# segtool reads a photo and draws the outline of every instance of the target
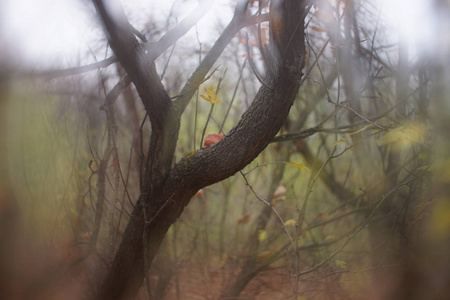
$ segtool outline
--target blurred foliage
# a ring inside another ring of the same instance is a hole
[[[217,298],[250,273],[254,276],[241,294],[256,299],[283,299],[291,296],[302,299],[431,299],[433,283],[437,285],[436,291],[444,290],[441,283],[450,281],[448,258],[443,254],[449,249],[450,215],[449,187],[450,183],[448,101],[448,72],[426,56],[407,56],[407,74],[402,74],[400,44],[391,45],[386,26],[377,16],[377,9],[368,2],[354,1],[354,24],[349,24],[343,6],[352,1],[332,1],[335,11],[317,8],[309,17],[308,42],[309,53],[304,80],[288,119],[278,135],[285,139],[275,141],[240,173],[199,191],[167,234],[157,259],[151,269],[151,285],[157,291],[161,289],[161,299]],[[21,249],[9,274],[16,272],[15,280],[22,280],[24,293],[39,292],[40,299],[58,299],[58,292],[49,292],[59,279],[68,277],[78,283],[73,298],[93,291],[117,249],[139,193],[140,152],[145,152],[151,129],[133,85],[125,89],[113,106],[117,131],[112,142],[108,142],[109,129],[115,127],[108,121],[103,105],[107,93],[121,77],[121,67],[114,65],[85,75],[57,79],[13,77],[1,104],[5,120],[1,138],[7,152],[7,176],[17,210],[18,228],[13,232],[28,241],[11,242],[13,249]],[[174,163],[198,150],[210,134],[226,134],[237,122],[256,94],[259,83],[247,61],[243,36],[237,36],[216,64],[221,66],[200,88],[183,116]],[[156,62],[160,71],[168,67],[163,81],[169,94],[175,97],[205,49],[182,40],[182,47],[176,47],[172,59],[167,52]],[[106,159],[104,216],[96,229],[97,201],[101,198],[100,165]],[[329,25],[337,20],[344,41],[333,40]],[[263,70],[265,65],[258,49],[254,31],[253,36],[256,67]],[[23,255],[35,270],[26,276],[27,268],[17,262]],[[350,62],[356,69],[347,70],[345,50],[354,56]],[[5,214],[7,205],[0,201],[0,213]],[[94,243],[92,237],[97,230],[100,238]],[[429,258],[436,271],[426,267]],[[26,299],[19,292],[14,299]],[[114,154],[108,157],[108,146]],[[406,85],[401,76],[407,76]]]

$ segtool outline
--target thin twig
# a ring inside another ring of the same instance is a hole
[[[249,63],[250,66],[255,76],[260,83],[264,86],[269,89],[271,89],[267,83],[265,82],[264,81],[259,73],[255,64],[251,56],[251,52],[248,41],[249,42],[248,34],[247,32],[246,39],[246,46],[247,56]]]
[[[223,128],[226,121],[228,117],[230,111],[235,99],[239,85],[240,81],[241,82],[243,71],[245,67],[247,60],[248,59],[245,59],[240,71],[238,80],[235,87],[231,100],[224,118],[221,125],[220,124],[219,132],[223,132]]]

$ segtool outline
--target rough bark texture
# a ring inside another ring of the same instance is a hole
[[[138,42],[130,30],[124,14],[113,20],[101,0],[93,0],[105,26],[106,32],[115,54],[135,85],[150,119],[152,127],[152,135],[141,181],[141,195],[135,207],[123,236],[121,244],[105,280],[100,289],[97,299],[134,299],[145,277],[144,256],[144,231],[148,234],[147,261],[151,263],[169,227],[174,223],[197,190],[203,187],[220,181],[236,173],[252,161],[268,144],[280,129],[288,114],[299,88],[305,56],[303,25],[304,1],[272,1],[271,9],[273,13],[271,18],[272,46],[278,53],[277,74],[267,73],[265,80],[267,86],[263,85],[250,106],[234,129],[230,131],[222,141],[210,147],[202,149],[183,159],[171,168],[172,161],[180,124],[180,110],[174,108],[156,73],[153,61],[149,60],[144,52],[140,50]],[[248,1],[239,1],[236,11],[245,11]]]

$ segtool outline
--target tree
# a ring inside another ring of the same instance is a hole
[[[143,159],[140,195],[124,234],[123,239],[105,281],[100,290],[98,299],[133,299],[141,285],[145,276],[145,270],[151,263],[168,229],[177,219],[190,199],[199,189],[224,179],[236,173],[248,164],[264,149],[279,130],[285,120],[298,91],[305,59],[304,32],[303,20],[309,4],[303,1],[272,1],[270,8],[271,49],[273,60],[269,62],[272,68],[267,71],[262,85],[256,97],[237,125],[218,143],[210,147],[201,149],[172,166],[174,153],[180,126],[180,118],[198,86],[206,76],[213,63],[239,29],[255,21],[246,14],[248,1],[238,1],[233,19],[182,90],[180,96],[174,102],[170,99],[163,86],[156,71],[154,60],[163,49],[158,45],[150,45],[146,47],[140,44],[119,3],[113,2],[107,5],[104,1],[96,0],[94,4],[104,26],[107,37],[118,60],[135,86],[143,103],[150,120],[152,129],[147,156]],[[203,0],[200,5],[207,5]],[[113,16],[111,10],[117,12]]]

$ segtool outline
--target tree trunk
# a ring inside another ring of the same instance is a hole
[[[303,17],[305,9],[303,1],[271,1],[271,46],[278,60],[274,62],[278,67],[276,74],[267,73],[265,83],[260,89],[251,105],[234,128],[218,143],[187,156],[170,169],[179,129],[179,114],[171,103],[161,83],[155,74],[154,64],[145,57],[145,52],[140,51],[133,35],[127,31],[127,22],[123,20],[114,20],[107,14],[102,1],[94,0],[97,10],[102,18],[112,47],[121,63],[134,83],[148,113],[152,126],[152,134],[149,152],[141,181],[141,196],[135,207],[123,236],[122,242],[106,278],[100,289],[97,299],[134,299],[145,277],[144,248],[148,249],[147,257],[148,267],[151,263],[169,227],[174,223],[197,190],[233,175],[252,161],[268,144],[280,129],[288,114],[299,88],[305,57]],[[245,9],[249,1],[240,1],[237,6]],[[148,235],[148,247],[144,247],[144,232]]]

